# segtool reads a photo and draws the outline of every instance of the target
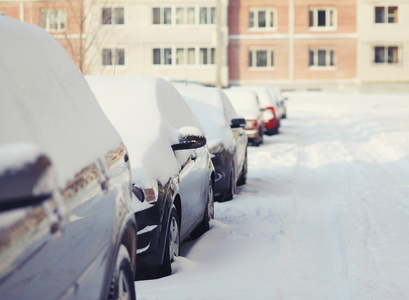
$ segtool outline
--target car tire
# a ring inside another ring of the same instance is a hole
[[[112,300],[132,300],[136,299],[135,292],[133,276],[130,257],[129,253],[126,247],[122,244],[121,244],[118,251],[115,264],[115,268],[111,278],[109,294],[107,299]]]
[[[190,235],[191,235],[191,237],[195,239],[199,237],[210,229],[210,220],[214,218],[214,202],[213,185],[211,180],[210,179],[208,189],[206,207],[205,206],[204,216],[202,221],[193,231]]]
[[[239,180],[238,178],[237,185],[240,186],[246,184],[247,174],[248,167],[247,156],[247,152],[246,150],[245,157],[241,173]]]
[[[235,169],[234,163],[232,163],[232,166],[230,180],[229,185],[228,192],[224,193],[222,199],[222,201],[225,201],[232,200],[236,191],[236,186]]]
[[[158,277],[163,277],[171,275],[172,269],[171,264],[176,256],[179,256],[180,242],[180,226],[176,208],[173,204],[169,220],[169,224],[166,238],[163,263],[161,267],[159,272]]]

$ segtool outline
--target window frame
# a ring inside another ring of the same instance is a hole
[[[335,70],[337,65],[337,58],[336,49],[333,47],[313,47],[308,49],[308,66],[309,70]],[[319,52],[323,52],[321,51],[325,51],[325,65],[320,65],[319,62],[320,61]],[[313,52],[313,64],[311,64],[311,52]],[[333,54],[332,58],[331,56],[331,51]],[[332,66],[331,64],[331,59],[333,62]]]
[[[67,30],[67,24],[68,22],[67,13],[66,9],[42,9],[40,13],[40,26],[44,29],[49,32],[66,32]],[[51,13],[56,11],[57,15],[57,28],[51,28],[50,23],[51,23],[50,18],[50,13]],[[61,28],[62,21],[61,23],[61,18],[62,14],[64,17],[64,26],[65,27]],[[43,19],[44,14],[45,15],[45,19],[43,21]]]
[[[111,47],[108,46],[101,49],[102,51],[101,55],[102,61],[101,63],[102,67],[107,68],[123,68],[127,66],[126,63],[127,59],[126,52],[126,47],[119,46]],[[111,64],[104,64],[104,52],[106,51],[110,51],[111,55]],[[123,52],[123,57],[124,63],[122,64],[117,64],[117,52],[120,50],[124,51]]]
[[[276,31],[277,29],[277,12],[276,8],[272,7],[251,7],[248,11],[248,30],[251,31]],[[264,27],[259,27],[259,13],[261,12],[265,12],[265,20],[266,26]],[[250,15],[253,14],[253,26],[251,26]],[[273,14],[273,22],[271,22],[271,14]]]
[[[156,6],[152,7],[151,12],[151,25],[154,26],[216,26],[216,7],[209,5],[169,5],[167,6]],[[169,9],[170,13],[170,23],[164,23],[165,17],[165,9]],[[202,21],[202,11],[204,12],[205,19],[206,20]]]
[[[265,71],[266,70],[275,70],[275,48],[267,48],[263,47],[261,48],[252,48],[248,49],[248,61],[247,65],[249,70]],[[266,66],[259,66],[258,63],[258,58],[257,56],[258,52],[266,52]]]
[[[400,17],[399,16],[400,12],[399,5],[395,4],[390,4],[392,5],[374,5],[374,9],[373,10],[374,14],[373,21],[375,25],[397,24],[399,24]],[[377,8],[382,8],[384,13],[383,16],[383,22],[377,22],[377,17],[376,12]],[[389,18],[391,14],[389,13],[389,9],[391,8],[396,8],[397,11],[395,17],[395,22],[389,22]]]
[[[101,9],[101,24],[103,27],[118,26],[124,26],[126,23],[126,19],[125,14],[126,16],[126,10],[124,6],[103,6]],[[111,11],[110,16],[111,23],[104,23],[104,11],[105,9],[109,9]],[[117,23],[117,10],[120,9],[123,11],[122,17],[123,21],[123,23]]]
[[[392,44],[382,45],[377,44],[372,46],[373,51],[372,49],[373,56],[372,60],[372,64],[376,66],[396,66],[401,64],[402,56],[402,48],[400,45],[396,44]],[[384,61],[380,62],[376,62],[376,49],[379,48],[383,48],[384,50],[384,58],[383,56]],[[389,50],[395,48],[396,48],[396,52],[397,60],[396,62],[389,62]]]
[[[337,9],[334,7],[315,7],[313,6],[308,8],[308,30],[311,31],[335,31],[337,28]],[[325,11],[325,25],[320,27],[319,22],[319,11]],[[333,24],[331,26],[331,11],[332,13],[332,22]],[[311,23],[311,13],[312,15],[312,26]]]
[[[168,67],[183,68],[200,67],[215,66],[215,56],[216,48],[211,46],[196,46],[194,47],[186,45],[187,46],[181,46],[171,46],[153,47],[151,52],[152,58],[152,67]],[[168,64],[165,63],[165,50],[170,49],[170,63]],[[200,57],[202,48],[207,53],[205,59],[206,63],[202,63],[201,57]],[[155,63],[155,50],[159,55],[159,63]],[[182,58],[177,55],[182,51]],[[183,61],[183,63],[179,63],[179,61]]]

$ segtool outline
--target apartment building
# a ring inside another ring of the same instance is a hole
[[[308,83],[355,82],[357,77],[356,66],[357,62],[356,52],[358,35],[356,22],[357,16],[357,0],[273,0],[269,1],[257,0],[231,0],[229,8],[229,67],[231,84],[274,83]]]
[[[227,55],[228,37],[227,14],[228,0],[214,0],[210,1],[198,0],[193,1],[179,0],[170,1],[160,0],[152,2],[144,0],[103,2],[95,0],[86,0],[86,10],[89,17],[87,25],[88,33],[93,35],[87,55],[87,74],[124,74],[161,76],[169,79],[198,81],[210,84],[228,85],[228,72]]]
[[[359,81],[363,83],[380,82],[386,83],[395,82],[409,82],[409,0],[382,1],[378,0],[360,0],[358,4],[358,22],[359,34],[357,54],[358,60],[357,68]]]
[[[84,68],[84,45],[85,39],[83,23],[84,17],[84,13],[83,0],[57,1],[33,0],[0,0],[0,15],[4,15],[16,19],[40,26],[50,33],[66,50],[73,60],[81,70]]]

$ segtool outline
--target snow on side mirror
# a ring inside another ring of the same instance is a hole
[[[175,151],[176,150],[181,150],[194,149],[202,147],[206,144],[206,139],[204,135],[198,129],[194,127],[186,126],[187,127],[182,127],[179,131],[179,143],[172,145],[172,149]]]

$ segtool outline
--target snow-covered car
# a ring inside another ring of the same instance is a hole
[[[258,100],[257,95],[254,91],[249,90],[229,89],[223,89],[224,92],[228,97],[236,112],[240,115],[244,117],[246,121],[246,125],[245,130],[249,142],[254,145],[258,146],[263,142],[264,126],[263,114]]]
[[[39,27],[0,16],[0,198],[0,294],[2,299],[118,299],[135,299],[134,276],[137,226],[132,208],[130,168],[126,149],[118,133],[106,117],[81,73],[66,52],[55,39]]]
[[[286,102],[288,99],[289,98],[284,95],[283,94],[281,89],[275,86],[272,86],[271,89],[275,96],[279,112],[280,118],[282,119],[286,119],[287,117],[287,111]]]
[[[236,192],[236,186],[241,185],[246,183],[247,169],[247,145],[248,141],[245,132],[245,119],[237,114],[226,95],[221,89],[212,87],[204,87],[193,85],[174,84],[201,123],[205,131],[209,150],[212,155],[212,159],[215,169],[215,199],[222,201],[231,200]]]
[[[263,111],[263,116],[265,128],[265,134],[270,135],[277,134],[279,130],[280,124],[280,117],[278,114],[278,107],[274,97],[273,96],[270,89],[270,86],[262,85],[253,86],[247,85],[249,86],[233,86],[232,89],[240,89],[251,90],[256,92],[258,98],[260,103],[260,105]]]
[[[197,119],[175,88],[162,78],[138,76],[87,76],[87,80],[105,113],[120,133],[129,152],[134,190],[135,210],[138,228],[137,271],[138,277],[161,277],[171,274],[171,264],[175,256],[179,255],[179,244],[189,236],[197,237],[209,229],[209,222],[214,216],[213,188],[214,184],[214,169],[206,143],[205,133]]]

